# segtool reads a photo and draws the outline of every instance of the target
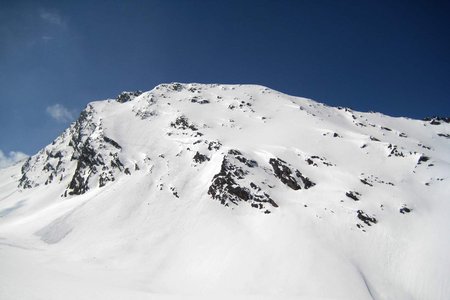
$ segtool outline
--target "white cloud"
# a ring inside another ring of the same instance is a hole
[[[56,104],[46,108],[46,112],[54,119],[59,122],[68,122],[72,121],[75,117],[73,112],[68,110],[67,108],[60,104]]]
[[[41,11],[40,9],[39,15],[42,20],[51,24],[64,27],[66,25],[65,21],[60,14],[46,10],[42,9]]]
[[[3,168],[7,167],[11,165],[28,157],[25,153],[13,151],[10,151],[9,154],[4,154],[4,153],[1,149],[0,152],[0,169]]]

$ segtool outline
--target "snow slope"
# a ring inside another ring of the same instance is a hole
[[[450,219],[450,191],[448,182],[450,173],[450,123],[437,119],[422,121],[329,107],[308,99],[290,96],[257,85],[213,85],[172,83],[159,85],[149,92],[122,93],[118,98],[90,103],[77,121],[52,143],[25,162],[0,171],[0,299],[195,299],[199,298],[234,299],[448,299],[450,295]]]

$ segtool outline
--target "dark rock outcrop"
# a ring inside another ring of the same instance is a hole
[[[399,212],[402,214],[410,213],[412,210],[413,209],[408,208],[405,204],[403,207],[399,209]]]
[[[256,161],[245,158],[239,150],[230,150],[227,155],[224,156],[221,166],[220,172],[213,177],[212,182],[208,190],[208,194],[214,199],[219,200],[223,205],[228,206],[231,204],[237,205],[241,202],[245,202],[249,203],[251,207],[257,208],[262,210],[266,213],[271,213],[266,207],[278,207],[274,200],[256,184],[252,182],[248,185],[243,181],[250,172],[250,169],[257,165]]]
[[[358,198],[362,195],[361,194],[355,191],[348,191],[350,192],[346,192],[346,196],[354,200],[355,201],[359,201],[360,199]]]
[[[207,161],[211,160],[206,155],[202,154],[197,151],[193,158],[194,162],[198,163],[202,163],[206,161]]]
[[[432,117],[427,117],[422,120],[427,121],[432,125],[440,125],[442,123],[450,123],[450,117],[444,117],[434,116]]]
[[[425,155],[421,155],[419,159],[418,160],[417,164],[421,164],[422,162],[426,162],[430,160],[430,157],[429,157]]]
[[[105,135],[102,127],[101,120],[94,117],[96,113],[92,105],[89,105],[80,115],[76,122],[51,144],[32,157],[27,160],[22,167],[22,176],[19,182],[19,188],[30,188],[43,184],[48,185],[58,178],[60,182],[65,178],[70,179],[63,196],[72,195],[79,195],[84,193],[92,187],[96,185],[103,187],[109,182],[115,180],[115,176],[117,172],[124,173],[125,169],[123,164],[119,158],[119,154],[123,148],[118,143],[111,138]]]
[[[178,129],[184,130],[189,129],[193,131],[197,131],[199,129],[193,124],[189,123],[189,120],[184,116],[178,116],[175,121],[170,124],[171,127]]]
[[[275,176],[280,179],[281,182],[289,187],[294,190],[307,189],[314,186],[316,184],[307,177],[303,176],[300,171],[289,166],[289,164],[282,160],[278,158],[271,158],[268,163],[272,166]]]
[[[132,100],[143,93],[142,91],[138,91],[126,92],[125,91],[118,95],[118,96],[116,99],[116,101],[120,103],[124,103]]]
[[[357,213],[357,217],[367,225],[370,226],[372,226],[372,224],[376,224],[377,223],[377,219],[375,217],[371,217],[363,211],[362,210],[358,210]]]
[[[390,154],[389,152],[388,157],[393,157],[391,156],[400,157],[405,157],[405,154],[401,151],[399,150],[397,145],[390,144],[386,147],[390,150]]]

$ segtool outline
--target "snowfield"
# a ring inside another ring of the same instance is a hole
[[[450,295],[450,154],[450,125],[447,119],[414,120],[327,106],[308,99],[291,96],[257,85],[172,84],[161,84],[148,92],[123,92],[118,98],[90,103],[74,123],[50,144],[26,161],[0,171],[0,299],[347,299],[449,299]]]

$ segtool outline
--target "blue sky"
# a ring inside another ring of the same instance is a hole
[[[345,106],[364,111],[373,110],[396,116],[419,118],[432,115],[450,115],[450,1],[444,1],[207,1],[28,1],[11,1],[1,0],[0,6],[0,166],[20,158],[23,153],[31,155],[50,142],[67,127],[90,101],[114,97],[123,90],[148,90],[162,82],[245,83],[261,84],[289,94],[306,97],[334,106]]]

